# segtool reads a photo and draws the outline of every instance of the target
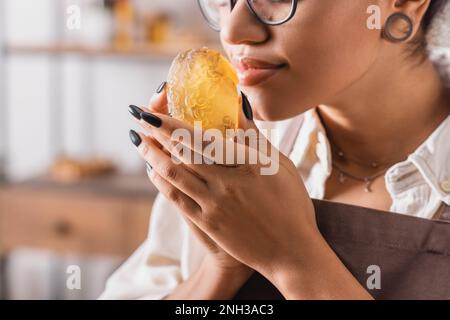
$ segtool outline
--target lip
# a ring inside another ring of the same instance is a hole
[[[260,84],[264,82],[273,76],[286,66],[286,64],[278,63],[273,63],[262,60],[244,56],[236,56],[232,58],[232,63],[236,70],[238,74],[239,80],[239,84],[246,86],[255,86]]]

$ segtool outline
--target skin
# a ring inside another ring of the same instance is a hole
[[[271,78],[257,86],[242,88],[252,104],[255,118],[266,120],[281,120],[297,115],[317,106],[328,135],[347,155],[366,163],[377,162],[389,165],[403,160],[423,142],[449,114],[448,95],[436,71],[428,60],[420,63],[420,58],[407,55],[408,43],[395,44],[384,39],[380,30],[369,30],[366,26],[366,9],[371,3],[381,6],[383,23],[389,15],[400,10],[414,21],[414,37],[420,34],[419,24],[431,0],[374,0],[344,1],[326,0],[316,1],[304,0],[299,2],[296,16],[285,25],[270,27],[262,25],[250,14],[243,1],[239,1],[230,16],[224,20],[220,36],[224,49],[230,58],[243,53],[268,61],[287,63],[286,67]],[[230,299],[255,270],[265,275],[287,299],[371,299],[369,293],[359,284],[329,247],[317,228],[313,207],[302,181],[290,160],[280,154],[280,172],[273,176],[260,176],[255,166],[244,165],[235,167],[193,165],[173,165],[169,155],[173,150],[170,135],[173,129],[187,125],[167,116],[167,103],[164,93],[153,97],[148,109],[163,120],[162,128],[154,128],[141,121],[146,133],[138,150],[142,157],[154,167],[150,178],[157,188],[174,203],[209,250],[199,270],[171,294],[167,299]],[[385,210],[389,210],[391,202],[382,177],[376,180],[371,194],[364,193],[362,184],[356,181],[340,184],[334,171],[326,184],[326,199]],[[379,171],[352,163],[341,163],[341,167],[355,175],[366,176]],[[243,128],[255,128],[253,121],[242,120]]]

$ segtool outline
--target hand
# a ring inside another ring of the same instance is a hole
[[[216,153],[206,152],[204,143],[199,145],[191,141],[172,137],[174,131],[181,128],[194,135],[192,126],[162,114],[152,114],[148,113],[140,123],[152,138],[140,134],[144,142],[138,145],[138,151],[145,160],[153,166],[150,178],[159,190],[178,207],[189,223],[221,250],[228,261],[228,256],[258,271],[270,281],[289,299],[370,299],[371,297],[346,268],[320,234],[315,219],[314,207],[299,174],[291,161],[272,147],[265,139],[261,138],[257,146],[267,145],[269,149],[257,148],[257,159],[270,159],[270,167],[279,168],[274,175],[263,175],[263,166],[260,162],[256,164],[240,164],[236,162],[231,166],[226,166]],[[217,141],[225,146],[225,151],[233,149],[234,154],[245,154],[245,160],[255,151],[254,145],[249,145],[216,137]],[[191,157],[194,153],[207,159],[209,164],[192,164]],[[242,121],[241,127],[258,130],[250,118]],[[175,163],[171,156],[182,161],[181,165]]]
[[[139,122],[143,127],[167,152],[181,160],[183,164],[176,164],[170,156],[159,148],[146,136],[142,135],[143,142],[138,148],[141,155],[154,168],[149,176],[157,188],[178,207],[191,224],[196,226],[197,231],[235,259],[258,271],[270,279],[281,266],[296,264],[307,259],[305,252],[310,252],[307,247],[312,243],[322,240],[316,224],[313,204],[295,167],[291,161],[272,147],[268,141],[264,141],[268,146],[268,151],[257,150],[258,158],[270,157],[274,166],[280,168],[275,175],[261,175],[263,164],[236,164],[232,166],[201,164],[193,164],[189,160],[193,153],[204,155],[203,145],[199,147],[190,141],[173,141],[172,134],[175,130],[182,128],[194,136],[193,128],[189,125],[160,113],[146,114],[146,121]],[[255,150],[241,143],[232,142],[235,151],[244,152],[247,156]],[[242,120],[241,127],[258,131],[252,120]],[[180,154],[180,143],[192,153]],[[224,159],[209,159],[222,164]],[[279,154],[279,159],[273,156]]]
[[[201,265],[212,272],[227,275],[237,278],[242,278],[242,285],[251,275],[254,271],[231,256],[226,252],[204,232],[193,223],[190,219],[185,219],[193,232],[203,244],[207,248],[208,254]],[[151,99],[147,108],[138,109],[132,106],[130,112],[136,116],[137,113],[147,112],[158,113],[168,115],[168,109],[165,85],[161,92],[155,94]],[[154,171],[147,170],[149,177],[160,191],[166,195],[171,192],[172,185],[165,179]],[[141,137],[145,143],[158,148],[168,156],[169,154],[156,139],[149,136],[145,137]]]

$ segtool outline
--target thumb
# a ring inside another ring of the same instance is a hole
[[[145,108],[147,112],[156,113],[168,114],[168,103],[167,92],[168,94],[167,86],[168,88],[167,82],[163,82],[158,88],[156,92],[151,98],[147,107]]]
[[[241,97],[242,111],[240,114],[239,124],[239,128],[244,131],[245,137],[251,137],[253,132],[257,135],[257,140],[258,150],[262,145],[267,147],[271,146],[270,142],[265,136],[269,132],[264,132],[259,129],[256,125],[253,119],[253,111],[250,102],[245,94],[241,91]],[[241,140],[238,134],[238,142],[243,143],[249,145],[248,139],[244,139],[245,141]]]
[[[257,129],[258,129],[255,124],[253,120],[253,111],[250,103],[246,95],[242,92],[241,91],[241,95],[240,99],[241,103],[242,111],[239,116],[239,126],[240,128],[245,130],[250,128]]]

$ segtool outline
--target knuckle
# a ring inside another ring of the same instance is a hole
[[[228,182],[227,182],[223,184],[223,193],[220,200],[222,201],[226,201],[229,197],[235,195],[236,191],[236,187],[234,183]]]
[[[176,167],[174,165],[170,164],[165,166],[161,169],[161,175],[165,178],[170,181],[173,181],[177,179],[178,177],[178,171]]]
[[[181,157],[186,151],[181,142],[176,140],[170,140],[168,144],[168,151],[174,155],[178,157]]]
[[[219,203],[223,203],[221,197],[217,197],[216,200],[211,200],[207,207],[207,214],[205,215],[208,220],[213,219],[217,214],[221,208],[219,204]]]
[[[243,166],[239,166],[239,170],[242,175],[249,176],[255,176],[257,171],[256,165],[241,165]]]
[[[176,201],[176,204],[182,211],[186,212],[190,212],[190,207],[184,197],[181,197],[179,196]]]
[[[207,218],[211,221],[218,221],[224,219],[224,213],[225,215],[224,207],[230,203],[231,199],[229,195],[230,194],[222,193],[217,194],[214,198],[209,201],[204,211]]]
[[[172,138],[169,142],[170,147],[171,149],[175,149],[179,148],[180,144],[181,146],[181,141],[178,141],[180,140],[176,138]]]
[[[169,200],[173,202],[178,203],[180,202],[180,195],[179,191],[174,188],[168,188],[168,190],[166,192],[166,196]]]
[[[147,170],[147,177],[151,180],[149,181],[153,181],[154,177],[154,173],[153,175],[152,172],[149,170]]]
[[[217,188],[214,194],[213,200],[212,200],[208,203],[208,207],[209,209],[214,211],[219,209],[221,204],[227,203],[229,196],[231,190],[232,193],[233,185],[229,181],[225,180],[220,180],[222,181],[218,181]]]
[[[150,149],[146,143],[142,143],[140,147],[141,149],[141,153],[144,159],[148,160],[148,158],[149,160],[151,155],[150,153]]]
[[[203,222],[207,229],[213,232],[215,232],[219,231],[222,224],[220,222],[220,215],[216,212],[218,211],[211,211],[206,214],[203,215]]]
[[[147,174],[149,178],[154,184],[158,183],[161,178],[154,170],[147,170]]]

